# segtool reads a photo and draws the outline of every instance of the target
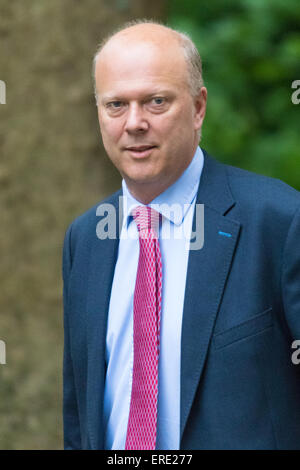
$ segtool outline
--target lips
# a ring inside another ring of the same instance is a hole
[[[137,152],[141,152],[146,151],[152,149],[156,147],[155,145],[144,145],[140,146],[134,146],[126,147],[126,150]]]
[[[126,152],[127,150],[133,158],[140,159],[145,158],[151,155],[152,151],[158,147],[155,145],[141,145],[137,146],[130,146],[125,148]]]

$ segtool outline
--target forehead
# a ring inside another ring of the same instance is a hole
[[[157,43],[151,42],[126,41],[126,37],[123,42],[120,40],[108,44],[100,54],[95,69],[97,90],[100,95],[108,93],[119,93],[147,88],[159,88],[161,87],[175,89],[186,87],[188,82],[187,69],[185,60],[182,49],[177,41],[163,41],[160,47]]]

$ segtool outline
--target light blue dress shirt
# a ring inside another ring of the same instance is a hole
[[[203,166],[203,151],[198,147],[191,163],[177,181],[148,205],[162,213],[162,222],[159,235],[162,260],[162,295],[158,395],[157,439],[156,448],[162,450],[179,449],[180,415],[180,371],[181,349],[181,332],[183,308],[189,249],[189,243],[196,197]],[[139,244],[137,228],[130,213],[132,208],[142,204],[133,198],[123,179],[123,223],[120,238],[118,254],[113,281],[109,308],[106,341],[106,356],[107,370],[104,394],[104,411],[105,449],[124,449],[125,445],[131,393],[133,365],[133,300],[139,253]]]

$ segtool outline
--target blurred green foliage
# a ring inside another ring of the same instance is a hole
[[[299,146],[300,136],[299,129],[300,105],[293,104],[291,100],[292,90],[291,85],[294,80],[300,79],[300,0],[218,0],[211,2],[199,2],[199,0],[171,0],[169,4],[169,25],[189,33],[195,42],[202,57],[204,81],[208,91],[208,107],[203,129],[201,145],[208,151],[225,162],[260,173],[279,178],[300,190],[300,163]]]

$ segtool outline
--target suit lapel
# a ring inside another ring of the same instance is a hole
[[[89,275],[87,306],[87,332],[88,360],[87,383],[87,415],[88,430],[91,442],[91,447],[95,449],[103,449],[103,406],[104,388],[106,368],[105,361],[106,330],[111,288],[117,255],[119,240],[119,197],[121,193],[120,191],[101,204],[112,204],[116,211],[117,222],[116,229],[117,238],[114,239],[108,238],[101,240],[96,236],[96,225],[102,218],[95,218],[95,234],[92,244]]]
[[[187,276],[182,328],[181,355],[181,394],[180,417],[180,440],[183,433],[201,377],[217,313],[237,242],[240,227],[239,223],[224,216],[235,203],[230,192],[224,166],[216,162],[204,152],[205,156],[205,161],[196,203],[204,203],[204,244],[201,250],[190,250]],[[192,225],[195,227],[195,217]]]

